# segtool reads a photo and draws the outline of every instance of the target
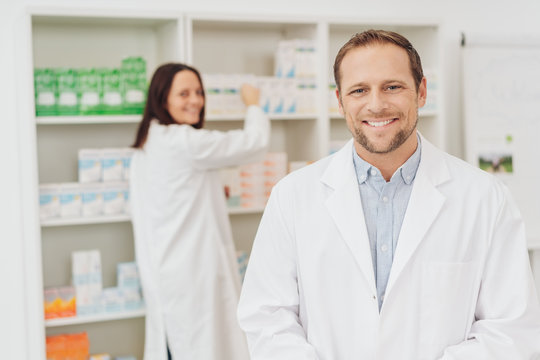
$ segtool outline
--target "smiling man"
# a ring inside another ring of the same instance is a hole
[[[246,275],[238,312],[240,324],[247,335],[252,359],[400,360],[467,359],[511,360],[540,359],[540,309],[529,266],[524,227],[518,211],[505,186],[494,177],[435,148],[416,131],[418,108],[425,104],[426,84],[419,55],[407,39],[393,32],[370,30],[354,36],[341,48],[335,60],[334,70],[340,109],[354,138],[338,152],[291,174],[274,187],[256,237]]]

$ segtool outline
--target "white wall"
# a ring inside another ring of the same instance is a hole
[[[436,20],[441,21],[444,44],[444,65],[446,81],[445,91],[446,95],[447,142],[450,152],[459,156],[463,155],[461,94],[460,33],[490,33],[506,36],[523,34],[540,36],[540,2],[536,0],[519,0],[497,3],[492,0],[462,0],[446,1],[424,0],[385,0],[381,1],[337,0],[320,2],[301,0],[294,1],[286,0],[261,1],[253,0],[202,0],[192,1],[140,0],[117,0],[101,1],[79,0],[49,2],[33,0],[22,0],[18,1],[0,0],[0,86],[0,99],[2,138],[0,142],[0,160],[2,171],[0,175],[0,281],[2,288],[0,306],[4,314],[0,323],[0,344],[3,359],[31,359],[31,347],[40,346],[33,342],[28,343],[26,336],[31,331],[31,316],[25,317],[25,298],[30,295],[25,289],[25,279],[32,274],[25,274],[25,257],[21,239],[26,231],[33,230],[24,228],[24,214],[20,206],[20,199],[23,195],[18,155],[25,144],[19,142],[20,132],[17,121],[15,88],[17,83],[14,71],[17,60],[14,49],[21,44],[21,34],[15,31],[17,23],[21,18],[26,6],[46,4],[91,7],[97,6],[129,9],[136,6],[203,12],[211,8],[213,12],[240,13],[296,14],[301,16],[316,15],[355,16],[364,19],[412,18]]]

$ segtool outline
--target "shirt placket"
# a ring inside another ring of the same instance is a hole
[[[376,245],[377,261],[376,280],[378,296],[379,310],[382,305],[393,259],[393,202],[396,186],[394,182],[388,182],[383,185],[379,195],[377,207]]]

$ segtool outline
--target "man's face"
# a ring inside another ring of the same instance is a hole
[[[341,90],[338,94],[340,113],[345,117],[348,127],[358,144],[366,151],[373,154],[388,154],[401,147],[405,144],[411,144],[411,135],[415,132],[418,114],[418,108],[425,104],[426,94],[426,82],[424,77],[417,92],[410,68],[408,56],[405,50],[393,44],[373,44],[366,47],[360,47],[349,51],[342,60],[340,71],[341,75]]]

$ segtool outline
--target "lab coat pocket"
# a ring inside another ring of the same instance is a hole
[[[475,271],[475,262],[426,262],[422,264],[420,310],[420,347],[423,358],[439,358],[446,347],[464,341],[474,312],[473,304],[476,297],[473,290],[476,276]]]

